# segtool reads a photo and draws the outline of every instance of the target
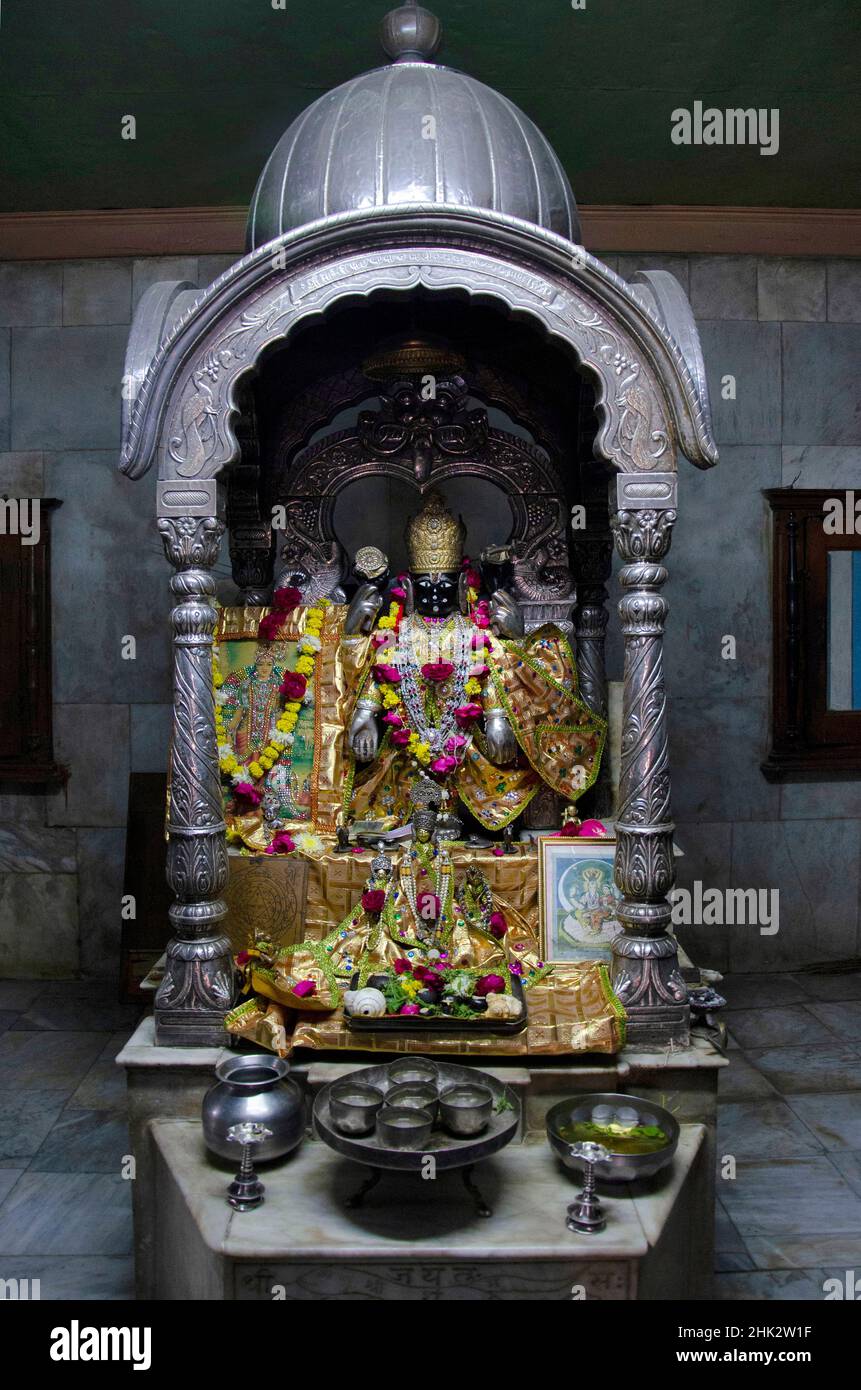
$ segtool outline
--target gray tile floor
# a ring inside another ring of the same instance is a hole
[[[134,1286],[130,1181],[123,1177],[123,1158],[129,1153],[124,1076],[112,1061],[141,1014],[140,1007],[117,1004],[106,984],[0,981],[0,1279],[39,1279],[42,1299],[132,1299]]]
[[[825,1280],[861,1276],[861,971],[856,973],[727,977],[720,988],[727,998],[730,1067],[721,1074],[718,1141],[715,1293],[720,1299],[823,1300]]]
[[[722,1075],[719,1116],[716,1293],[720,1299],[823,1299],[825,1280],[861,1270],[861,974],[740,976],[724,981],[732,1065]],[[114,1003],[103,984],[0,982],[0,1278],[40,1279],[42,1299],[127,1299],[133,1296],[131,1184],[122,1177],[123,1158],[129,1152],[123,1076],[112,1060],[139,1018],[138,1008]]]

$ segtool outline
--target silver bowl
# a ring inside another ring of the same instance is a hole
[[[636,1096],[613,1093],[594,1093],[586,1095],[579,1095],[558,1103],[549,1110],[546,1117],[547,1137],[551,1147],[566,1167],[583,1174],[584,1160],[573,1157],[570,1152],[572,1141],[564,1139],[559,1132],[562,1128],[582,1120],[589,1120],[595,1107],[605,1104],[615,1110],[624,1108],[636,1110],[638,1123],[658,1126],[668,1137],[668,1143],[657,1151],[646,1154],[611,1153],[609,1159],[593,1165],[598,1181],[633,1182],[652,1176],[670,1163],[677,1148],[680,1132],[678,1123],[668,1110]],[[609,1135],[600,1142],[609,1149],[613,1139]]]
[[[459,1137],[471,1137],[481,1133],[490,1121],[494,1100],[492,1092],[486,1087],[471,1083],[464,1083],[450,1087],[441,1094],[439,1103],[441,1121],[449,1132]]]
[[[387,1078],[391,1086],[403,1084],[425,1084],[436,1085],[438,1076],[438,1068],[435,1062],[425,1057],[413,1057],[409,1056],[397,1059],[387,1065]]]
[[[428,1111],[404,1107],[384,1106],[378,1113],[376,1123],[376,1133],[381,1144],[396,1149],[411,1149],[424,1148],[430,1140],[433,1127],[433,1116]]]
[[[391,1087],[386,1094],[386,1105],[390,1107],[420,1109],[427,1110],[435,1119],[438,1113],[439,1102],[437,1086],[427,1083],[416,1083],[399,1084]]]
[[[330,1111],[333,1123],[341,1134],[358,1136],[371,1133],[374,1129],[378,1113],[384,1104],[383,1092],[376,1087],[347,1077],[333,1084],[330,1095]]]

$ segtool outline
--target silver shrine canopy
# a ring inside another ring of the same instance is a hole
[[[580,230],[574,195],[559,159],[540,130],[507,98],[468,75],[429,61],[439,43],[440,27],[436,18],[420,7],[404,7],[384,20],[383,42],[393,64],[356,77],[320,97],[295,120],[278,142],[258,181],[249,214],[246,246],[249,251],[302,226],[337,214],[380,207],[423,204],[435,207],[467,207],[501,212],[580,242]]]

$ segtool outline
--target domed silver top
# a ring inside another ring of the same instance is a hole
[[[427,62],[439,43],[439,26],[433,14],[419,6],[405,5],[385,17],[380,36],[393,64],[354,78],[318,99],[292,123],[276,146],[259,179],[249,213],[247,239],[249,251],[316,220],[346,212],[408,204],[486,209],[513,216],[580,242],[580,230],[573,192],[556,154],[538,128],[510,100],[466,74]]]

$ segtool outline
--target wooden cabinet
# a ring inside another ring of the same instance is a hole
[[[61,503],[55,499],[0,499],[0,692],[0,782],[35,785],[62,780],[62,770],[54,763],[52,729],[50,529],[52,513]]]

